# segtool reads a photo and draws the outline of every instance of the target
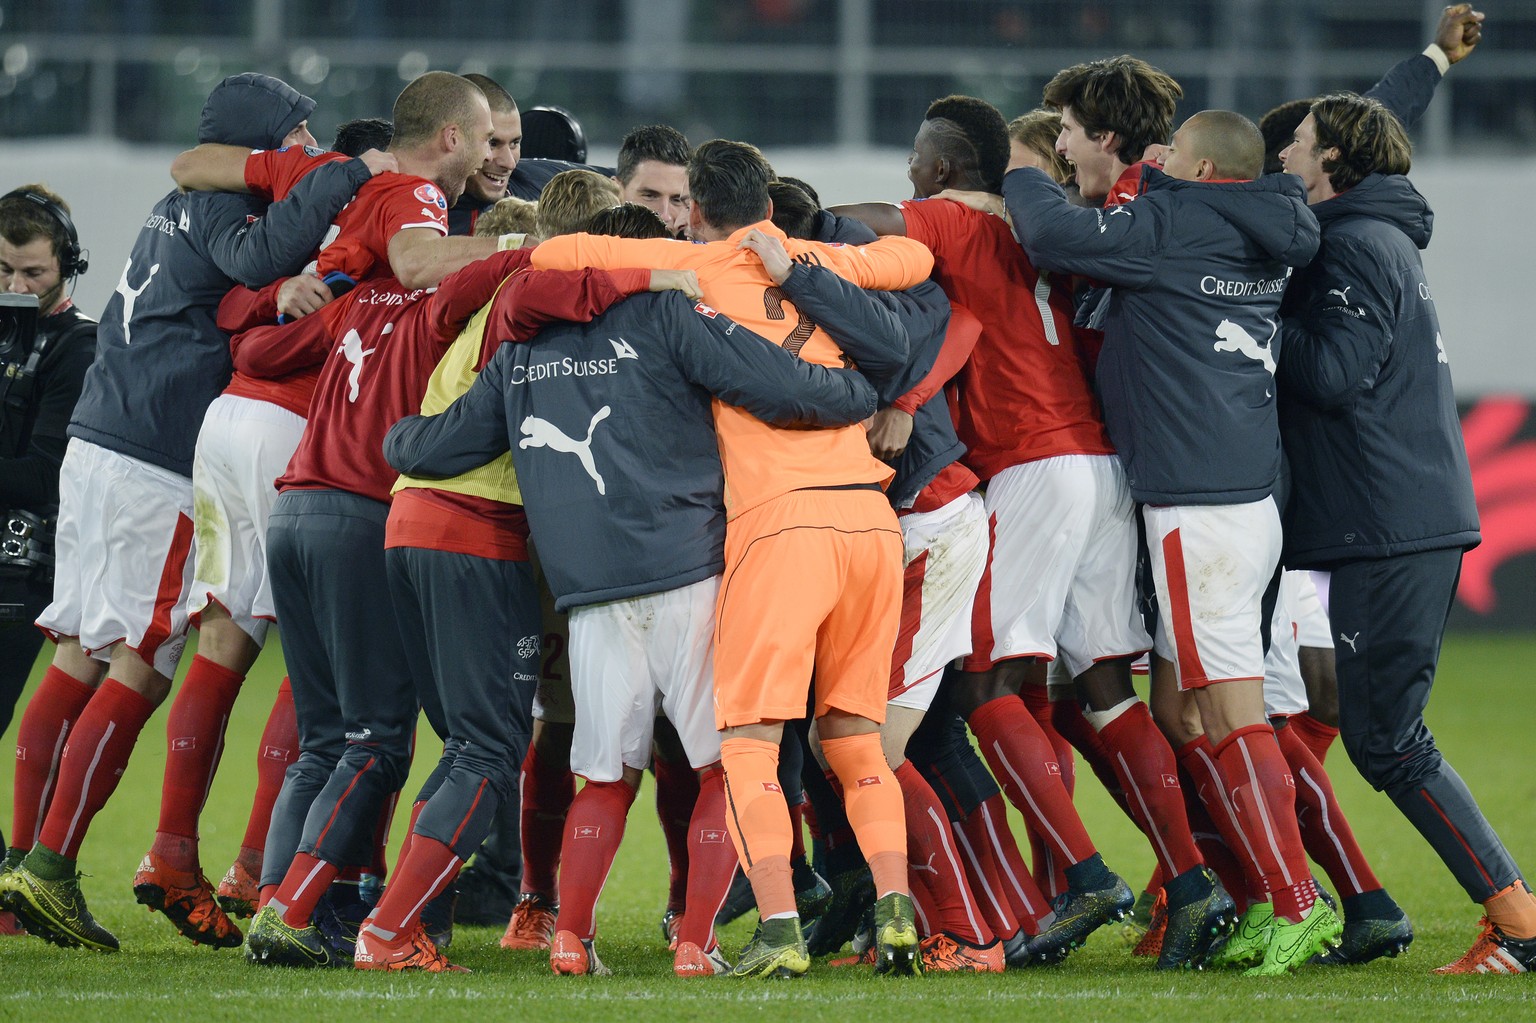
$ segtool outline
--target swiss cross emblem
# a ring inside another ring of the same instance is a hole
[[[764,791],[778,793],[782,793],[782,789],[780,785],[774,782],[763,782],[762,785]]]
[[[856,787],[864,787],[881,784],[881,779],[877,776],[868,776],[857,780]]]
[[[699,839],[701,843],[710,844],[723,844],[726,839],[726,832],[722,830],[701,830],[699,834]]]
[[[1055,762],[1046,762],[1045,767],[1048,774],[1055,776],[1060,776],[1061,772],[1059,763]]]
[[[1167,788],[1180,788],[1177,775],[1165,773],[1161,775],[1162,784]]]
[[[594,839],[600,837],[601,826],[579,826],[573,829],[573,837],[577,839]]]

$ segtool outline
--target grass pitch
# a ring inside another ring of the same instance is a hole
[[[82,852],[83,887],[94,914],[120,937],[124,950],[113,957],[57,948],[33,938],[0,939],[0,1021],[303,1020],[636,1020],[837,1020],[1092,1021],[1100,1019],[1206,1021],[1536,1020],[1536,977],[1435,978],[1428,970],[1460,955],[1474,939],[1479,912],[1386,798],[1369,790],[1336,745],[1328,761],[1340,799],[1378,874],[1413,919],[1418,938],[1407,956],[1346,970],[1307,968],[1290,978],[1254,979],[1223,973],[1157,974],[1105,929],[1060,967],[986,976],[940,975],[896,982],[818,965],[798,983],[676,979],[658,927],[667,885],[665,855],[647,787],[630,815],[628,834],[600,904],[598,945],[612,978],[555,978],[543,953],[505,953],[491,928],[458,928],[450,955],[475,973],[449,976],[389,975],[253,969],[237,952],[196,948],[132,899],[131,876],[154,831],[164,757],[163,707],[147,728],[117,794],[95,821]],[[1429,721],[1443,747],[1527,871],[1536,860],[1536,777],[1529,721],[1536,636],[1465,635],[1448,640]],[[282,668],[275,642],[252,673],[232,721],[224,762],[203,818],[202,850],[206,872],[218,878],[236,851],[253,791],[255,746]],[[1137,887],[1154,865],[1149,847],[1085,771],[1077,804],[1109,864]],[[408,796],[431,768],[437,744],[426,727]],[[747,941],[752,924],[745,919],[724,930],[721,941],[731,954]],[[0,789],[8,798],[13,764],[0,757]],[[406,815],[399,814],[394,841],[398,847]]]

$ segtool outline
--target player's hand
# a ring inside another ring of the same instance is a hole
[[[704,300],[698,281],[697,274],[692,270],[666,269],[652,269],[649,288],[652,293],[673,290],[682,291],[691,301],[698,302]]]
[[[792,262],[784,245],[778,238],[768,235],[757,229],[753,229],[743,239],[738,247],[750,250],[758,255],[771,279],[777,284],[782,285],[789,275],[792,268]]]
[[[1007,219],[1006,207],[1001,196],[992,193],[951,189],[945,189],[936,194],[933,198],[948,199],[962,204],[974,210]]]
[[[885,407],[878,410],[868,422],[868,440],[872,454],[881,460],[890,461],[900,457],[909,442],[913,427],[913,415],[893,407]]]
[[[399,172],[398,160],[393,154],[373,149],[368,149],[358,158],[370,169],[371,175],[376,175],[387,172]]]
[[[332,292],[318,277],[305,273],[290,278],[280,286],[277,296],[277,308],[279,313],[289,319],[296,319],[317,311],[331,300]]]
[[[1461,3],[1445,7],[1433,41],[1442,49],[1450,63],[1454,64],[1469,55],[1481,40],[1481,28],[1485,15],[1473,9],[1471,3]]]

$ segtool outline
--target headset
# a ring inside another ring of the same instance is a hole
[[[29,202],[47,212],[63,230],[66,240],[59,254],[61,279],[69,279],[85,273],[89,265],[89,252],[81,249],[76,229],[69,215],[60,205],[37,193],[24,189],[16,189],[0,197],[0,201],[16,198]]]

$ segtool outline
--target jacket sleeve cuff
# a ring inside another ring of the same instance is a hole
[[[1437,43],[1432,43],[1423,50],[1423,55],[1427,56],[1434,62],[1443,77],[1451,67],[1449,59],[1441,47]]]

